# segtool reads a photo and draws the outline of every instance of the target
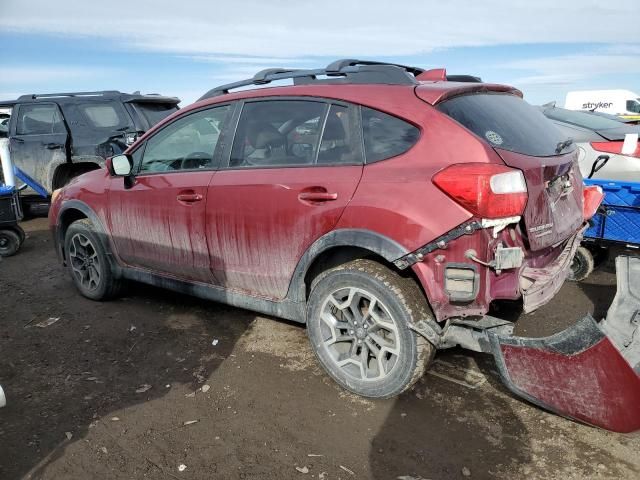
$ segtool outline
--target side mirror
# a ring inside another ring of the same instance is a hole
[[[131,158],[127,155],[117,155],[111,158],[110,164],[111,166],[111,173],[115,176],[119,176],[126,177],[131,175],[133,163]]]

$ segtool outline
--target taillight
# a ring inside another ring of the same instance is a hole
[[[583,219],[588,220],[594,216],[604,197],[604,193],[601,187],[596,185],[597,186],[585,186],[583,190]]]
[[[609,153],[634,157],[640,158],[640,143],[634,152],[622,154],[623,141],[611,141],[609,142],[591,142],[591,145],[594,150],[605,153]]]
[[[521,171],[497,164],[477,163],[466,163],[464,164],[455,164],[437,173],[433,178],[434,184],[457,203],[476,216],[486,219],[493,219],[520,216],[524,211],[528,199],[527,189],[524,177]]]

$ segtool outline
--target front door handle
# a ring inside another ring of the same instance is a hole
[[[327,192],[325,189],[306,189],[299,193],[298,197],[301,201],[318,202],[334,201],[338,199],[338,194],[336,193]]]
[[[46,148],[51,150],[60,149],[64,147],[64,145],[55,143],[48,143],[44,145]]]
[[[193,203],[198,202],[203,200],[203,195],[198,193],[192,192],[190,193],[181,193],[177,195],[177,200],[181,202],[188,203]]]

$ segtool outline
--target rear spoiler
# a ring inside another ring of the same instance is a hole
[[[429,104],[433,105],[456,96],[475,93],[503,93],[515,95],[523,98],[522,92],[514,87],[499,84],[495,84],[471,82],[446,82],[444,83],[422,83],[416,87],[415,92],[418,97]]]
[[[139,97],[131,98],[123,101],[123,103],[138,103],[161,104],[168,104],[177,105],[182,101],[179,98],[175,97],[151,96],[141,96]]]

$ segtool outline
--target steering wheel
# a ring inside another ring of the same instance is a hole
[[[185,170],[196,169],[208,166],[212,161],[212,154],[199,151],[201,152],[193,152],[184,157],[181,161],[180,169]]]

